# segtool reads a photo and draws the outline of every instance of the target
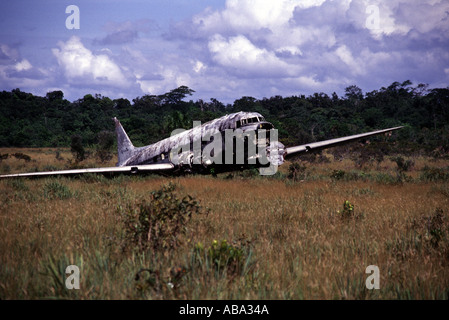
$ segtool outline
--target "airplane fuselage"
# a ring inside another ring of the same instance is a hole
[[[244,167],[248,165],[263,166],[268,165],[259,161],[252,161],[248,158],[260,158],[258,154],[248,154],[249,146],[248,140],[258,146],[270,148],[270,130],[274,129],[273,125],[265,120],[263,116],[256,112],[238,112],[215,119],[187,130],[180,130],[171,136],[155,143],[147,146],[134,149],[125,161],[119,162],[118,166],[126,166],[163,163],[174,163],[179,170],[194,172],[204,172],[218,164],[220,171],[233,170],[237,167]],[[234,140],[240,136],[244,138],[246,144],[242,150],[238,150],[238,143]],[[225,146],[229,137],[233,139],[231,148]],[[239,161],[238,152],[243,152],[243,161]],[[226,159],[226,152],[232,152]],[[211,161],[211,154],[215,161]],[[233,138],[228,134],[234,134]],[[204,151],[208,152],[205,156]],[[211,147],[213,143],[215,148]]]

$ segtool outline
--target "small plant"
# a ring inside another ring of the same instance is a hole
[[[61,161],[65,159],[61,156],[61,150],[57,149],[59,150],[56,150],[55,157],[56,160]]]
[[[330,176],[333,180],[339,180],[343,179],[344,175],[345,177],[346,172],[343,170],[333,170]]]
[[[344,219],[354,217],[354,205],[352,204],[347,200],[343,203],[343,208],[342,210],[338,210],[337,212],[343,220]]]
[[[431,245],[435,248],[439,247],[441,242],[444,242],[445,239],[449,230],[448,229],[445,217],[441,208],[437,208],[434,213],[434,214],[426,218],[427,239],[429,240]]]
[[[414,161],[412,160],[406,160],[402,157],[400,156],[396,156],[398,157],[392,157],[391,160],[395,162],[397,165],[397,170],[401,173],[408,171],[414,166]]]
[[[220,241],[214,240],[211,245],[207,248],[201,243],[195,245],[193,256],[194,260],[201,265],[205,265],[212,269],[216,275],[226,274],[231,276],[240,275],[244,272],[245,267],[248,257],[248,253],[246,249],[247,243],[237,243],[231,244],[227,242],[228,241],[224,239]]]

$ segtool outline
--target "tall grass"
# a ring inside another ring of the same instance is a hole
[[[381,173],[396,180],[397,167],[393,161],[386,159],[377,166],[360,168],[348,160],[319,164],[307,164],[300,179],[288,179],[288,164],[274,177],[254,177],[238,173],[216,177],[196,176],[169,178],[158,176],[136,177],[120,176],[112,179],[94,175],[78,178],[0,180],[0,299],[415,299],[447,299],[449,290],[449,244],[447,183],[438,170],[438,179],[422,177],[429,171],[425,166],[444,169],[448,163],[415,159],[413,168],[405,172],[411,179],[399,181],[378,178]],[[140,205],[149,202],[170,181],[177,187],[172,194],[174,201],[194,201],[209,214],[192,214],[190,219],[183,220],[183,231],[176,234],[176,246],[140,246],[140,250],[128,250],[130,220],[124,219],[127,213],[139,214],[155,207],[140,209]],[[32,160],[6,159],[0,165],[9,165],[11,172],[47,166],[63,167],[54,150],[8,150],[9,153],[21,152],[30,156]],[[80,270],[80,290],[68,290],[65,285],[67,265],[77,265]],[[380,272],[380,290],[367,290],[365,268],[370,265],[378,265]],[[60,150],[59,156],[66,159],[71,156]],[[345,171],[344,175],[335,175],[335,170]]]

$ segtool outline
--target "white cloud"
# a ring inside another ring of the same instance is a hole
[[[203,70],[207,68],[206,67],[201,61],[197,60],[194,63],[193,70],[195,73],[199,73]]]
[[[385,36],[396,35],[406,35],[411,31],[416,31],[420,33],[437,32],[443,33],[449,31],[448,17],[449,5],[449,1],[437,0],[393,0],[389,1],[375,0],[353,0],[350,5],[347,16],[356,26],[362,28],[366,26],[366,20],[372,18],[374,12],[367,12],[367,7],[373,7],[378,9],[378,27],[370,30],[372,36],[376,39],[381,39]],[[447,33],[445,37],[447,40]]]
[[[335,53],[340,59],[342,61],[349,67],[349,72],[356,75],[359,75],[364,73],[362,65],[363,65],[363,61],[354,58],[351,52],[346,45],[341,45],[343,46],[338,47]]]
[[[281,55],[284,54],[295,56],[293,55],[302,55],[302,51],[296,46],[284,46],[279,48],[276,51],[276,53],[281,54]]]
[[[17,63],[16,63],[14,67],[15,67],[16,71],[23,71],[30,70],[32,67],[31,63],[26,59],[23,59],[23,60]]]
[[[278,0],[274,1],[264,0],[226,0],[225,10],[219,11],[215,11],[207,10],[193,18],[193,22],[202,29],[217,32],[224,32],[231,29],[239,33],[266,28],[272,30],[276,30],[283,27],[288,24],[293,15],[295,8],[299,8],[303,9],[315,6],[319,6],[327,0]]]
[[[379,0],[344,0],[340,1],[324,0],[309,1],[291,0],[270,1],[256,0],[227,0],[223,9],[208,9],[193,17],[190,25],[184,23],[181,28],[174,29],[185,46],[191,44],[192,51],[202,55],[202,61],[209,65],[207,77],[223,78],[221,87],[231,89],[231,83],[237,87],[245,87],[252,91],[248,85],[243,85],[244,79],[261,80],[259,92],[271,92],[277,88],[280,94],[293,86],[299,89],[343,91],[346,85],[355,84],[372,89],[387,85],[389,81],[402,81],[409,79],[419,82],[433,82],[428,76],[435,74],[436,66],[449,59],[442,54],[429,55],[435,40],[440,41],[438,45],[449,40],[449,2],[440,0],[393,0],[388,2]],[[371,5],[378,9],[378,19],[374,29],[367,27],[374,11],[367,10]],[[195,47],[202,41],[206,41],[209,57],[204,58],[204,46],[196,51]],[[424,74],[415,70],[424,70],[429,69]],[[428,45],[418,45],[424,41]],[[272,82],[284,85],[268,84]]]
[[[86,48],[78,37],[73,36],[66,42],[60,42],[59,45],[60,49],[51,49],[59,64],[63,69],[66,77],[70,83],[84,84],[87,82],[93,84],[99,84],[107,86],[113,86],[120,87],[129,85],[120,67],[112,60],[107,55],[103,54],[96,55]]]
[[[288,64],[284,62],[273,53],[263,48],[259,48],[244,36],[242,35],[231,37],[227,40],[222,35],[215,35],[209,42],[208,47],[213,56],[213,59],[222,66],[233,69],[237,73],[242,76],[246,73],[249,73],[248,76],[259,75],[263,74],[273,76],[287,75],[290,72]]]

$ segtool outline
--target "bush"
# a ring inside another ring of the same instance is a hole
[[[446,216],[441,208],[437,208],[433,214],[429,216],[422,216],[420,220],[415,220],[413,223],[413,228],[416,230],[421,230],[424,235],[423,239],[429,243],[433,248],[438,248],[441,244],[448,245],[449,235],[449,224]]]
[[[105,162],[111,160],[113,156],[112,151],[112,149],[114,145],[114,133],[106,130],[100,132],[97,136],[98,141],[97,152],[97,156],[100,160],[101,162]]]
[[[43,189],[44,191],[44,197],[48,198],[49,199],[65,199],[69,198],[73,196],[73,194],[67,186],[59,182],[59,181],[52,180],[47,182],[46,182]]]
[[[449,223],[447,216],[441,208],[436,208],[433,214],[423,214],[418,218],[413,220],[408,234],[394,241],[390,246],[393,253],[403,259],[407,259],[416,256],[417,254],[434,255],[438,255],[444,257],[446,260],[449,259]]]
[[[31,161],[31,157],[25,154],[18,152],[19,153],[14,153],[13,155],[15,158],[25,160],[27,162]]]
[[[306,172],[305,172],[307,168],[305,165],[301,165],[300,163],[296,162],[292,163],[291,163],[288,169],[288,178],[294,180],[292,181],[297,181],[304,180],[306,177]]]
[[[397,168],[400,173],[405,172],[412,168],[414,165],[414,161],[412,160],[406,160],[402,157],[400,156],[396,156],[398,157],[392,157],[391,160],[395,162],[397,164]]]
[[[86,156],[86,153],[84,148],[82,144],[82,139],[80,135],[73,135],[71,138],[71,151],[73,155],[76,160],[76,162],[79,162],[85,160]]]
[[[426,166],[425,166],[420,176],[420,179],[424,181],[430,182],[441,181],[448,181],[449,179],[449,171],[446,167],[446,169],[442,168],[434,168]]]
[[[187,225],[194,213],[201,213],[201,208],[196,200],[188,195],[180,200],[174,192],[175,188],[174,184],[169,184],[156,191],[150,193],[149,201],[143,201],[139,204],[137,210],[133,205],[129,205],[124,217],[126,245],[132,245],[139,251],[143,251],[149,249],[156,251],[176,248],[181,242],[180,237],[187,231]]]

